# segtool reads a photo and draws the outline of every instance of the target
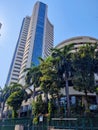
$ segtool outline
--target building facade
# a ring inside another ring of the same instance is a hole
[[[36,67],[39,63],[38,57],[46,58],[46,57],[50,55],[50,50],[53,46],[53,28],[54,30],[53,26],[49,21],[47,15],[47,5],[41,2],[36,2],[36,4],[35,4],[31,18],[28,34],[26,42],[24,54],[22,63],[21,68],[19,79],[19,83],[24,85],[25,83],[25,78],[26,72],[25,74],[24,69],[29,68],[33,65],[32,64],[36,65]]]
[[[6,83],[7,86],[11,84],[9,83],[17,83],[19,78],[20,70],[23,57],[25,45],[27,37],[29,25],[30,23],[30,17],[28,16],[26,16],[23,20],[19,36],[16,46],[12,61],[10,67]]]

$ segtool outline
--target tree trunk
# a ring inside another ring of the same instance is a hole
[[[57,93],[57,102],[58,110],[58,114],[60,114],[60,104],[59,99],[59,95]]]
[[[3,102],[1,108],[1,118],[3,118],[3,111],[5,106],[5,102]]]
[[[96,92],[96,102],[98,106],[98,94]]]
[[[48,102],[48,93],[44,93],[45,101],[46,105]]]
[[[65,89],[66,93],[67,105],[67,115],[69,118],[70,114],[70,105],[69,92],[68,79],[66,76],[66,84]]]
[[[34,86],[33,93],[33,101],[35,98],[35,88]]]
[[[87,96],[87,92],[85,90],[85,101],[84,99],[85,110],[88,111],[88,103]]]
[[[12,118],[17,118],[18,117],[17,110],[14,110],[13,108],[12,113]]]
[[[20,113],[21,113],[19,108],[18,114],[18,118],[20,118]]]

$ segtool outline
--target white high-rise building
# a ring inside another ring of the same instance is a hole
[[[36,4],[35,4],[31,18],[28,34],[26,42],[24,54],[21,68],[19,79],[19,83],[23,84],[24,86],[25,82],[25,78],[26,72],[25,74],[24,69],[29,68],[31,67],[32,63],[36,65],[40,64],[39,63],[38,57],[47,58],[45,57],[49,56],[51,51],[50,50],[53,46],[53,34],[54,30],[53,26],[49,21],[47,17],[47,5],[41,2],[36,2]]]
[[[31,18],[30,17],[26,17],[23,21],[23,22],[20,33],[19,37],[14,54],[10,68],[8,76],[6,83],[6,85],[8,85],[13,82],[16,83],[18,82],[23,85],[25,84],[25,79],[26,73],[23,71],[27,68],[30,68],[32,65],[32,63],[36,65],[40,64],[39,63],[38,57],[39,57],[45,58],[50,55],[51,51],[51,48],[53,48],[54,31],[54,27],[53,26],[49,21],[47,15],[47,5],[43,3],[38,1],[35,5],[33,10]]]
[[[9,83],[17,83],[19,79],[20,70],[23,57],[24,51],[25,46],[28,32],[28,30],[30,22],[30,17],[28,16],[26,16],[23,20],[19,36],[15,50],[11,64],[8,75],[6,83],[7,86],[11,84]]]

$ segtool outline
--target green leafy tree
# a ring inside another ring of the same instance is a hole
[[[9,87],[10,91],[10,95],[14,92],[20,91],[21,90],[24,94],[24,100],[26,101],[31,97],[33,92],[32,89],[31,90],[28,86],[24,86],[18,83],[12,83]],[[29,92],[28,93],[28,91],[29,91]]]
[[[98,70],[97,66],[96,68],[95,65],[95,61],[97,61],[95,56],[96,52],[96,49],[97,45],[95,44],[85,43],[87,44],[79,48],[79,50],[74,53],[73,56],[73,70],[74,68],[73,76],[73,80],[74,88],[79,91],[81,91],[85,93],[85,101],[84,106],[85,104],[85,109],[88,110],[88,106],[87,93],[90,92],[94,92],[95,88],[95,82],[94,73],[98,71],[95,70]]]
[[[38,116],[39,114],[43,112],[43,103],[42,96],[40,95],[38,95],[36,101],[33,101],[32,106],[33,110],[33,114],[34,116]]]
[[[46,103],[42,100],[42,95],[38,95],[35,102],[33,99],[32,106],[32,112],[34,116],[34,120],[33,121],[34,123],[38,123],[38,119],[40,115],[48,113],[47,112],[47,108],[45,107],[47,107]]]
[[[28,87],[24,86],[21,85],[21,84],[18,84],[18,83],[13,83],[10,86],[7,87],[9,93],[6,99],[6,101],[8,105],[11,106],[11,100],[13,104],[13,102],[17,103],[16,105],[18,105],[18,102],[15,102],[13,99],[10,98],[15,97],[16,100],[18,100],[19,96],[18,93],[20,93],[21,92],[22,95],[20,96],[20,101],[21,101],[21,99],[22,99],[22,101],[27,101],[31,96],[32,95],[32,90],[29,88]],[[15,117],[14,107],[13,107],[13,113]],[[10,100],[10,105],[8,101]],[[30,92],[28,93],[28,89]],[[21,96],[23,96],[23,100]],[[18,109],[17,107],[16,109]],[[16,97],[15,96],[16,96]],[[22,102],[21,102],[22,103]]]
[[[56,96],[58,97],[60,92],[60,83],[62,83],[58,80],[58,76],[57,71],[54,66],[52,61],[52,57],[48,57],[47,59],[42,62],[41,61],[40,68],[42,75],[40,78],[40,82],[41,82],[40,86],[42,91],[44,92],[45,98],[45,102],[48,103],[48,95],[52,95],[51,96],[53,99],[55,95]]]
[[[20,91],[13,92],[9,97],[7,100],[7,104],[11,107],[12,107],[13,111],[13,117],[17,117],[18,113],[17,115],[17,111],[20,109],[23,99],[24,101],[24,94],[22,90],[18,90]]]

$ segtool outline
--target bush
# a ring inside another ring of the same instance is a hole
[[[34,117],[33,122],[33,124],[38,124],[38,117]]]

